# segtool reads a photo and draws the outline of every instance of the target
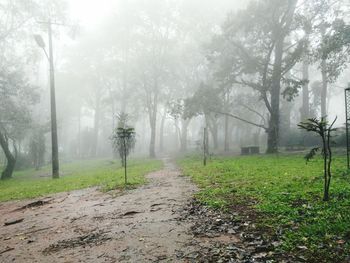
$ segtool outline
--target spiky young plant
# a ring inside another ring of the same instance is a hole
[[[127,185],[127,158],[131,151],[135,146],[136,140],[136,134],[134,128],[127,125],[128,117],[125,113],[121,113],[118,118],[119,118],[119,123],[113,134],[111,139],[112,139],[114,149],[118,152],[121,158],[122,164],[124,168],[125,185]]]
[[[309,119],[305,122],[301,122],[298,127],[305,130],[309,132],[313,132],[317,134],[321,137],[322,145],[321,149],[323,157],[324,182],[324,191],[323,200],[328,202],[329,198],[329,192],[332,175],[331,176],[332,153],[331,144],[332,132],[337,129],[333,127],[337,119],[336,117],[330,126],[325,117],[320,118],[322,119],[312,118]],[[320,148],[321,147],[314,147],[305,157],[307,162],[314,158]]]

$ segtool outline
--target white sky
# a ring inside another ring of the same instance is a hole
[[[97,24],[105,16],[112,12],[113,0],[69,0],[68,2],[70,6],[70,11],[72,20],[75,21],[80,22],[81,25],[85,27],[91,27]]]
[[[116,3],[116,0],[68,0],[70,11],[70,16],[73,22],[78,22],[82,27],[91,28],[99,24],[103,19],[105,17],[112,13]],[[340,125],[345,122],[344,105],[343,101],[344,99],[342,90],[340,92],[332,97],[329,107],[330,115],[333,119],[337,114],[338,118],[337,124]],[[129,1],[125,0],[123,1]]]

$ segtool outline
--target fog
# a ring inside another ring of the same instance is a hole
[[[10,163],[11,156],[17,159],[17,166],[32,166],[40,150],[45,153],[43,164],[50,164],[52,157],[52,129],[50,76],[54,78],[56,96],[58,153],[60,161],[93,158],[119,158],[113,147],[112,137],[120,122],[119,115],[127,114],[127,126],[135,129],[136,143],[132,155],[136,157],[156,157],[192,153],[203,152],[204,127],[208,129],[209,153],[214,154],[222,153],[233,154],[240,153],[242,147],[257,146],[260,152],[276,152],[295,145],[312,146],[312,140],[296,127],[298,123],[307,119],[325,117],[330,121],[337,117],[336,125],[340,130],[340,137],[344,135],[345,112],[344,91],[350,81],[349,58],[349,1],[314,0],[310,1],[282,1],[190,0],[0,0],[1,85],[0,90],[0,165]],[[52,30],[53,68],[50,73],[49,31],[49,24]],[[33,35],[41,36],[46,46],[40,48]]]

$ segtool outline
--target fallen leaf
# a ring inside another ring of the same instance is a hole
[[[303,250],[307,250],[308,248],[305,246],[298,246],[296,247]]]

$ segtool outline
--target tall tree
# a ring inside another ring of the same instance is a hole
[[[286,0],[282,1],[272,0],[267,1],[253,1],[246,9],[235,14],[230,14],[222,27],[222,33],[215,37],[212,44],[212,51],[210,56],[210,60],[218,64],[217,69],[217,73],[221,82],[231,84],[239,84],[253,89],[258,91],[268,110],[270,115],[268,131],[267,152],[273,153],[278,151],[280,116],[280,102],[281,94],[291,99],[296,95],[298,89],[302,83],[301,81],[287,76],[287,72],[300,60],[304,44],[303,39],[293,39],[290,45],[287,45],[287,38],[295,30],[298,25],[295,21],[295,15],[297,7],[297,0]],[[282,90],[282,83],[284,83],[286,88]]]
[[[311,30],[308,31],[308,35],[310,39],[309,44],[312,50],[313,60],[318,66],[321,73],[321,86],[320,99],[321,117],[326,117],[328,112],[327,107],[330,92],[329,89],[330,84],[335,82],[346,65],[347,61],[348,55],[344,46],[346,45],[339,34],[337,32],[339,28],[346,28],[346,23],[343,18],[345,17],[346,8],[342,2],[337,0],[316,0],[305,3],[306,9],[305,16]]]
[[[203,115],[205,120],[204,126],[208,128],[212,136],[213,145],[215,150],[218,149],[219,145],[218,138],[219,112],[222,112],[223,102],[220,96],[219,88],[213,88],[214,84],[210,85],[201,83],[198,89],[193,96],[186,99],[184,106],[184,119],[192,118],[199,115]]]
[[[302,79],[303,83],[302,88],[302,106],[300,110],[300,118],[302,122],[310,117],[310,89],[309,91],[310,79],[309,73],[310,65],[310,36],[312,29],[312,25],[311,18],[308,17],[308,11],[306,7],[305,7],[304,11],[303,9],[305,19],[304,17],[303,29],[305,36],[305,47],[302,58]]]
[[[144,98],[144,105],[148,115],[150,127],[150,136],[149,153],[150,157],[156,157],[156,136],[159,107],[163,93],[169,80],[173,52],[177,39],[177,19],[176,14],[177,6],[175,2],[169,1],[151,0],[153,1],[141,1],[139,12],[138,36],[136,40],[138,44],[138,59],[137,63],[138,79],[139,84],[142,88],[142,95]]]
[[[29,127],[31,118],[30,113],[30,106],[36,102],[38,98],[35,91],[25,78],[25,74],[16,68],[12,70],[8,68],[0,68],[0,76],[1,80],[0,87],[0,145],[6,157],[7,161],[5,169],[1,175],[1,179],[7,179],[12,177],[16,162],[18,149],[17,148],[16,141],[20,133]],[[5,65],[9,67],[9,64]]]
[[[6,156],[7,162],[6,166],[1,175],[1,179],[6,179],[11,178],[16,163],[17,153],[16,139],[23,137],[23,133],[30,122],[30,106],[37,101],[37,97],[33,88],[25,73],[35,59],[35,53],[32,46],[25,44],[29,34],[25,31],[25,27],[31,22],[33,17],[32,12],[36,3],[32,1],[25,2],[16,0],[4,0],[0,6],[0,49],[1,47],[0,57],[0,146]],[[27,69],[24,65],[27,65]]]

